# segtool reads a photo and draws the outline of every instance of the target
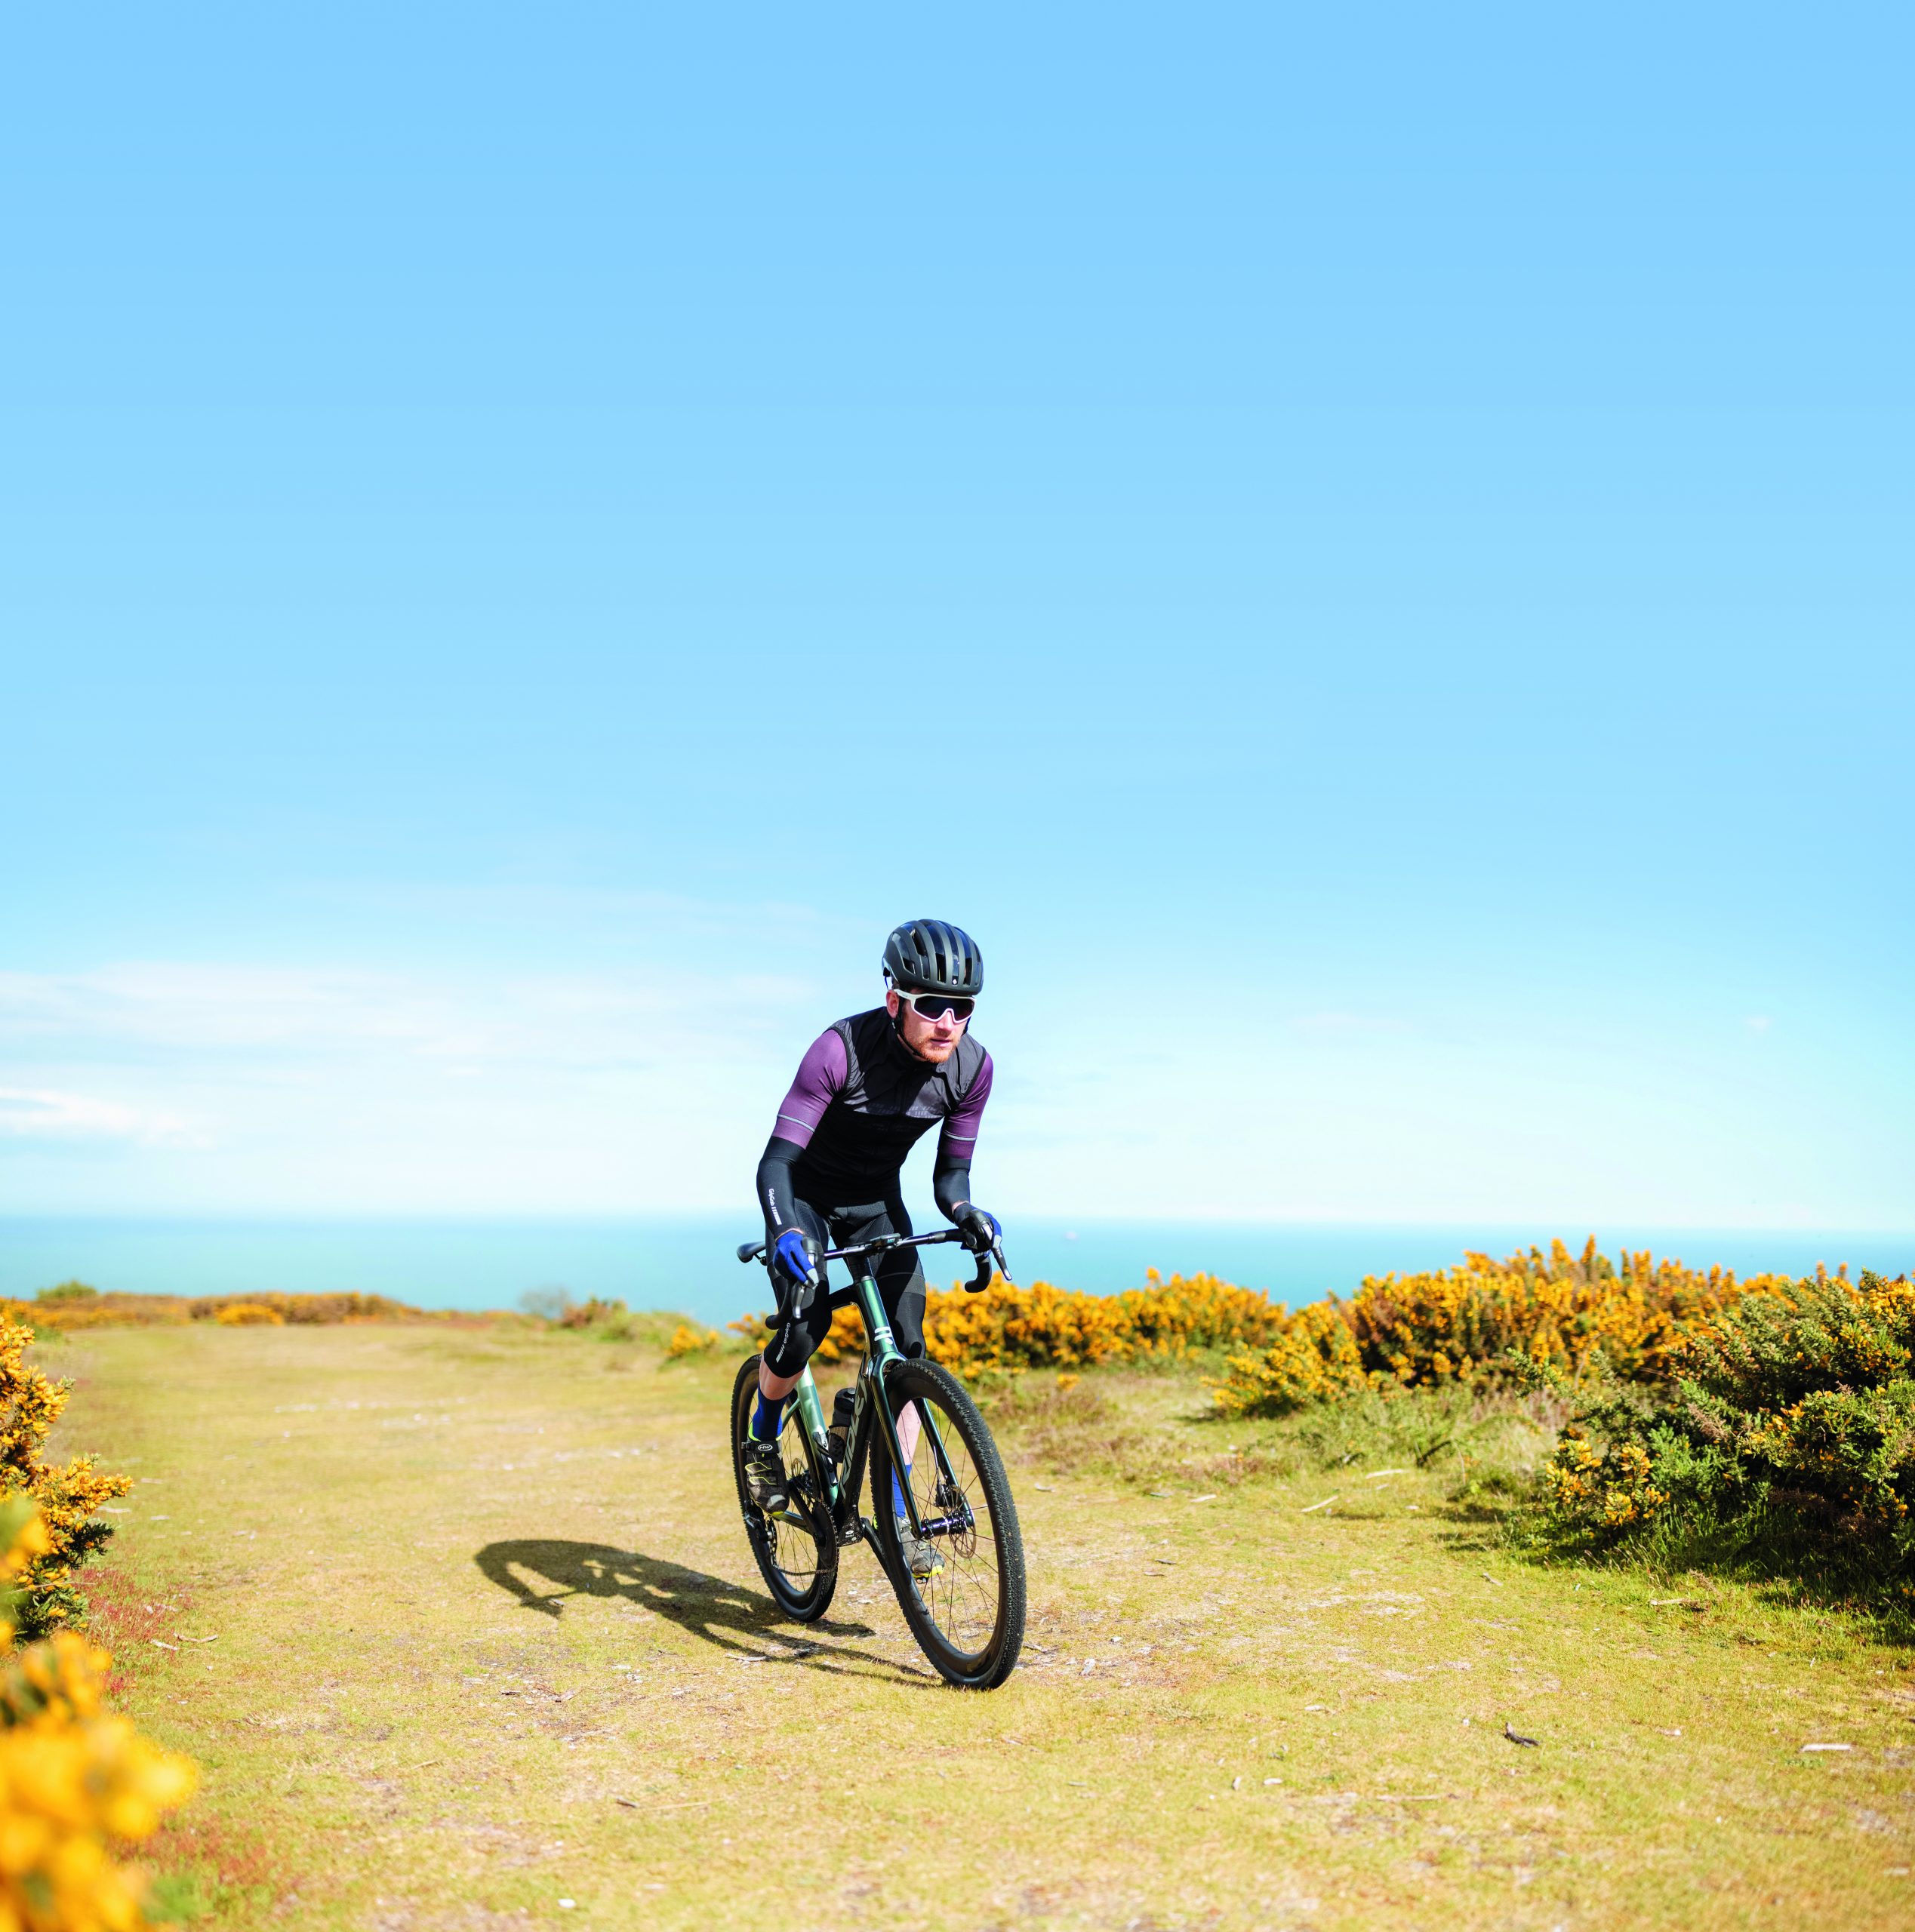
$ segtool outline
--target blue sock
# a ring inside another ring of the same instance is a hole
[[[775,1441],[778,1435],[784,1397],[774,1400],[766,1396],[761,1389],[758,1396],[757,1404],[750,1425],[750,1432],[756,1439],[763,1441]]]
[[[894,1502],[894,1515],[897,1518],[907,1520],[906,1506],[898,1476],[894,1470],[892,1478],[892,1487]]]

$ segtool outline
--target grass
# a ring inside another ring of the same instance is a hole
[[[454,1932],[517,1927],[1067,1927],[1898,1926],[1915,1914],[1915,1693],[1907,1657],[1828,1611],[1787,1606],[1735,1584],[1517,1560],[1500,1524],[1495,1472],[1521,1464],[1538,1417],[1347,1414],[1281,1425],[1208,1422],[1193,1376],[1105,1371],[1067,1388],[1042,1375],[989,1396],[1011,1456],[1030,1559],[1032,1614],[1024,1666],[996,1694],[950,1693],[923,1665],[868,1552],[851,1551],[831,1617],[810,1630],[777,1621],[747,1557],[724,1448],[725,1395],[736,1362],[562,1334],[393,1327],[199,1327],[77,1334],[60,1346],[59,1370],[79,1381],[61,1436],[140,1478],[91,1594],[141,1727],[200,1758],[205,1789],[156,1857],[185,1923]]]

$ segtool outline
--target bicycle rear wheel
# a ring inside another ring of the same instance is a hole
[[[879,1549],[911,1632],[933,1665],[949,1682],[962,1688],[993,1689],[1008,1678],[1020,1654],[1025,1622],[1025,1574],[1021,1531],[1001,1458],[984,1420],[961,1384],[941,1366],[922,1360],[894,1364],[885,1384],[894,1414],[901,1418],[910,1403],[928,1423],[904,1475],[941,1567],[931,1577],[915,1578],[904,1561],[893,1506],[890,1451],[880,1428],[872,1436],[872,1495]],[[948,1473],[928,1437],[932,1430],[944,1447]]]
[[[731,1408],[731,1450],[737,1493],[749,1540],[764,1580],[781,1611],[795,1621],[812,1622],[824,1616],[830,1604],[838,1577],[839,1546],[816,1478],[796,1402],[786,1404],[780,1441],[791,1496],[789,1508],[775,1517],[768,1517],[752,1502],[744,1472],[743,1444],[757,1395],[759,1358],[753,1355],[741,1367],[734,1385]]]

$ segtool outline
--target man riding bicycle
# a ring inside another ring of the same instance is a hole
[[[887,940],[882,964],[888,986],[883,1005],[834,1023],[805,1052],[756,1171],[757,1192],[765,1221],[768,1262],[784,1321],[761,1358],[758,1396],[742,1453],[751,1500],[768,1512],[784,1506],[787,1478],[777,1442],[784,1404],[831,1324],[819,1257],[824,1250],[913,1231],[900,1195],[902,1164],[912,1146],[934,1123],[943,1123],[932,1180],[935,1202],[974,1254],[988,1252],[1001,1236],[998,1221],[970,1201],[970,1162],[993,1075],[990,1056],[968,1031],[982,981],[981,952],[963,931],[941,921],[917,919],[897,927]],[[897,1346],[907,1359],[922,1356],[925,1283],[914,1251],[882,1256],[873,1273]],[[891,1500],[902,1551],[913,1575],[928,1577],[941,1567],[933,1546],[912,1534],[895,1474]],[[919,1432],[914,1410],[898,1417],[900,1446],[909,1461]]]

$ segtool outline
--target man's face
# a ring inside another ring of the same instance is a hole
[[[923,1017],[901,1001],[896,989],[888,989],[886,995],[886,1009],[895,1018],[902,1011],[901,1034],[907,1048],[931,1064],[941,1064],[952,1056],[968,1023],[947,1014],[934,1020]]]

